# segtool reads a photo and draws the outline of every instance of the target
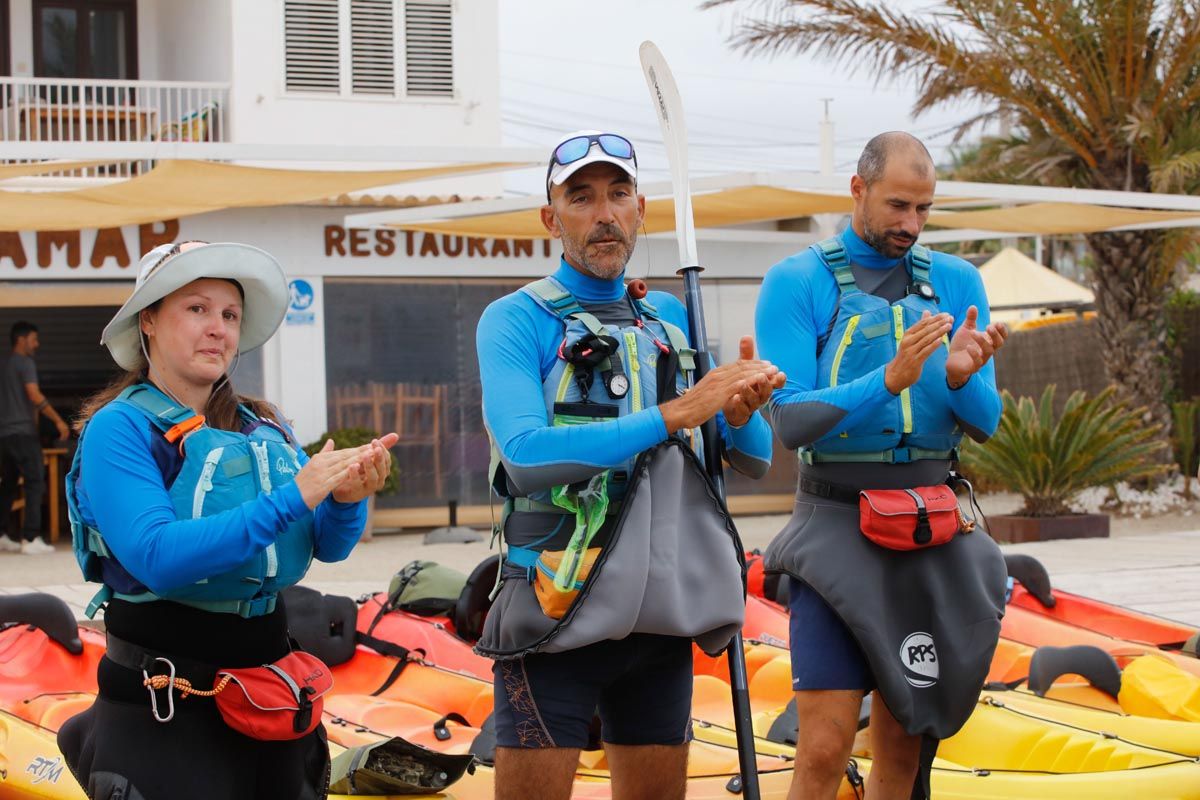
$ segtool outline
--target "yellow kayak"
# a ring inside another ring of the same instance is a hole
[[[1119,715],[1045,699],[1027,692],[985,693],[963,729],[940,745],[932,773],[934,797],[940,798],[1179,798],[1200,799],[1200,767],[1195,754],[1145,746],[1113,736],[1112,728],[1123,722],[1134,732],[1166,742],[1176,741],[1194,752],[1198,725]],[[710,676],[696,677],[694,715],[707,720],[694,728],[697,740],[733,746],[734,739],[728,684]],[[783,709],[755,713],[754,728],[757,736],[764,738]],[[789,746],[758,738],[756,748],[761,753],[785,757],[795,751]],[[864,776],[870,771],[870,752],[865,746],[855,750],[858,769]],[[764,668],[781,672],[779,667],[763,665],[752,681],[765,680]],[[1059,719],[1041,715],[1048,709],[1062,715]],[[1085,728],[1104,721],[1108,727]],[[1075,719],[1067,721],[1068,712],[1077,712]]]
[[[1194,721],[1200,713],[1200,678],[1153,654],[1132,660],[1123,671],[1119,701],[1088,684],[1066,676],[1041,697],[1023,687],[981,692],[980,703],[1008,708],[1040,723],[1072,725],[1092,732],[1102,732],[1132,744],[1190,757],[1200,757],[1200,725]],[[757,720],[755,734],[765,737],[779,709],[791,700],[789,653],[785,649],[756,642],[746,646],[751,704]],[[732,720],[726,676],[714,683],[710,676],[696,676],[693,716],[725,724]]]
[[[71,773],[57,747],[55,731],[37,726],[6,711],[0,709],[0,800],[87,800],[85,794]],[[443,800],[449,796],[442,794],[396,795],[392,800]],[[351,800],[349,795],[329,794],[329,800]],[[331,744],[331,755],[335,756],[343,750],[339,745]],[[486,795],[463,795],[463,797],[491,797],[490,793]]]

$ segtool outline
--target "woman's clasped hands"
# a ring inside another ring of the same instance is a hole
[[[391,457],[389,450],[399,440],[397,433],[389,433],[368,443],[354,448],[335,449],[333,440],[327,440],[321,450],[314,454],[296,476],[295,482],[307,506],[314,510],[331,492],[336,502],[351,503],[363,500],[381,489],[390,473]]]

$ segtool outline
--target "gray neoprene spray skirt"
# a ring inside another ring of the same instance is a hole
[[[636,632],[693,638],[705,652],[715,655],[723,651],[743,624],[745,595],[743,547],[732,521],[695,454],[682,441],[672,439],[640,454],[612,533],[577,599],[560,621],[544,615],[524,570],[505,565],[503,586],[487,617],[476,652],[495,659],[516,658],[529,653],[567,651],[603,640],[620,639]]]

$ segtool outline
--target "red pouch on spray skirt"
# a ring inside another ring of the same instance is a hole
[[[869,539],[880,546],[896,550],[914,550],[937,546],[945,543],[958,533],[971,531],[975,525],[963,517],[953,490],[946,485],[908,489],[866,490],[860,492],[859,504],[861,532]]]
[[[256,667],[222,670],[217,673],[216,704],[226,724],[233,729],[251,738],[270,741],[299,739],[311,733],[321,721],[324,695],[332,688],[333,682],[329,668],[318,658],[305,652],[295,651],[273,663]]]

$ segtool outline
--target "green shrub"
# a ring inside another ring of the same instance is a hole
[[[1166,445],[1157,438],[1160,428],[1144,426],[1142,419],[1143,409],[1132,410],[1113,399],[1115,390],[1111,387],[1090,398],[1082,391],[1072,392],[1058,418],[1053,412],[1056,385],[1047,386],[1036,406],[1032,399],[1024,396],[1018,402],[1008,391],[1003,392],[1004,410],[996,433],[983,445],[968,446],[961,455],[966,469],[1022,495],[1026,503],[1018,514],[1041,517],[1070,514],[1069,502],[1083,489],[1158,474],[1165,468],[1148,458]]]
[[[1184,477],[1184,498],[1192,500],[1191,482],[1200,467],[1200,398],[1195,398],[1190,401],[1176,402],[1172,404],[1173,423],[1172,428],[1172,443],[1175,459]]]
[[[304,450],[310,457],[319,451],[327,439],[332,439],[336,449],[341,449],[357,447],[369,443],[374,439],[379,438],[379,434],[366,428],[345,428],[323,433],[316,441],[304,446]],[[390,472],[382,487],[376,494],[389,494],[395,492],[398,488],[398,477],[399,473],[397,461],[393,456],[390,461]]]

